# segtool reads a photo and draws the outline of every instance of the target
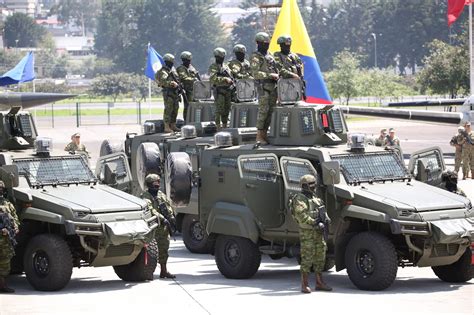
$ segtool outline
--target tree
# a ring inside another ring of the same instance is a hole
[[[8,17],[5,22],[4,36],[6,45],[8,47],[36,47],[46,32],[44,28],[40,26],[35,23],[34,19],[25,14],[21,13],[15,13]]]
[[[58,14],[58,19],[62,22],[69,23],[73,23],[81,28],[84,36],[87,29],[94,29],[98,10],[98,2],[94,0],[61,0],[58,4],[52,7],[50,11],[51,14]]]
[[[350,98],[358,95],[359,80],[360,70],[359,72],[360,61],[356,55],[346,50],[337,54],[334,58],[334,70],[328,73],[327,74],[327,81],[330,94],[335,98],[339,98],[344,99],[345,103],[348,105]]]
[[[453,46],[438,40],[435,40],[427,46],[430,49],[429,54],[424,59],[424,68],[418,73],[417,80],[423,91],[427,90],[433,93],[442,94],[449,94],[451,98],[456,98],[460,92],[469,92],[469,57],[468,50],[463,46]]]
[[[119,95],[126,94],[130,92],[132,87],[130,74],[126,73],[116,73],[118,74],[103,75],[96,78],[92,85],[92,93],[96,95],[103,96],[112,96],[115,103]]]

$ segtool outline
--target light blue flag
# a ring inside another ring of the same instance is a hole
[[[154,80],[156,72],[159,71],[164,63],[164,61],[161,55],[160,56],[150,44],[148,47],[148,52],[147,63],[145,71],[145,75],[152,80]]]
[[[34,57],[33,52],[29,52],[14,68],[4,74],[0,78],[0,86],[4,86],[13,84],[17,84],[23,82],[27,82],[31,81],[35,79],[34,66]]]

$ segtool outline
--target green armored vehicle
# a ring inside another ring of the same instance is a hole
[[[412,170],[408,170],[397,152],[364,145],[364,135],[350,135],[341,109],[337,107],[306,105],[302,103],[294,106],[277,107],[273,115],[269,135],[270,145],[248,144],[234,145],[230,134],[216,133],[216,144],[200,151],[198,172],[199,218],[206,231],[218,269],[226,278],[251,278],[258,270],[262,254],[267,254],[274,259],[299,256],[299,231],[288,206],[290,198],[299,191],[299,178],[305,174],[312,174],[318,179],[320,196],[325,202],[332,222],[329,229],[328,260],[334,260],[337,272],[346,268],[352,283],[362,290],[383,290],[393,283],[399,266],[431,267],[441,280],[451,282],[464,282],[472,279],[470,246],[474,235],[474,211],[468,199],[422,182],[418,180],[436,182],[442,172],[442,157],[435,149],[413,155]]]
[[[3,150],[0,154],[0,179],[4,181],[8,189],[10,199],[16,207],[18,215],[21,221],[20,232],[17,236],[16,254],[12,262],[12,273],[25,272],[27,280],[35,289],[45,291],[59,290],[67,285],[71,277],[73,267],[94,266],[92,267],[113,266],[116,273],[121,279],[128,281],[143,281],[152,279],[157,262],[157,244],[153,240],[154,230],[159,224],[158,218],[151,213],[145,201],[100,183],[89,167],[87,156],[63,151],[51,152],[51,139],[39,138],[31,113],[20,111],[18,106],[7,112],[0,112],[0,145]],[[107,167],[103,169],[105,176],[114,177],[116,181],[120,181],[122,175]]]

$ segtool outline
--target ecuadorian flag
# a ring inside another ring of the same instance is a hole
[[[283,0],[282,6],[270,45],[270,51],[273,53],[280,50],[277,40],[280,35],[290,35],[292,39],[291,51],[299,55],[304,64],[304,78],[306,82],[306,102],[310,103],[327,104],[333,104],[331,100],[318,63],[309,37],[299,9],[296,0]]]

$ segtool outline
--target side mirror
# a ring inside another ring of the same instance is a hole
[[[339,161],[329,161],[325,162],[321,162],[323,183],[325,186],[339,184],[340,182],[340,166]]]
[[[117,174],[115,170],[111,168],[110,164],[106,163],[104,166],[104,177],[103,182],[108,185],[112,186],[116,186],[117,184]]]
[[[428,170],[423,160],[419,159],[417,162],[417,174],[415,178],[417,180],[422,182],[426,182],[428,179],[429,168]]]

